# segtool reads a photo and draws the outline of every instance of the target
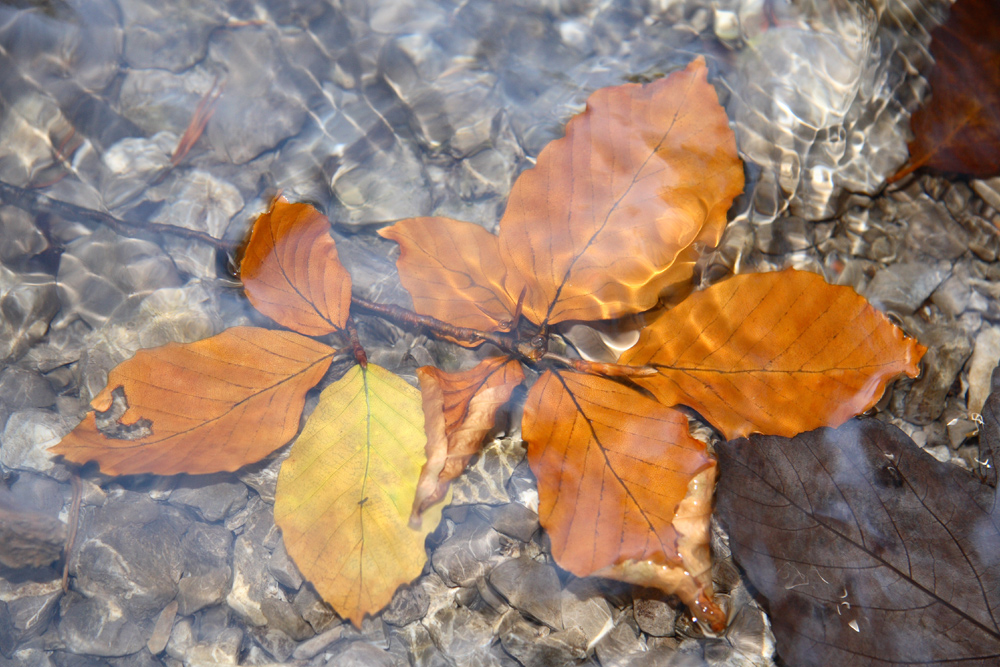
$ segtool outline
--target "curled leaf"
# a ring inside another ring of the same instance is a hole
[[[888,382],[901,373],[916,377],[919,361],[926,349],[909,337],[849,287],[828,285],[819,275],[787,269],[780,272],[736,276],[690,296],[643,330],[636,345],[622,356],[621,363],[656,368],[655,376],[635,378],[637,383],[650,390],[664,405],[686,405],[695,409],[730,439],[754,432],[790,436],[822,426],[837,426],[876,404]]]
[[[494,357],[485,360],[472,369],[456,373],[447,373],[430,366],[418,368],[417,374],[420,381],[427,442],[426,448],[427,460],[421,472],[413,505],[412,518],[417,521],[426,508],[444,497],[451,482],[462,473],[469,460],[481,450],[484,438],[494,426],[496,414],[509,400],[514,389],[524,381],[524,374],[519,362],[502,357]]]
[[[142,350],[110,371],[107,385],[90,404],[100,412],[112,407],[114,390],[123,389],[128,408],[117,422],[124,427],[147,422],[149,433],[135,439],[113,439],[98,430],[94,412],[90,414],[51,451],[79,464],[95,459],[106,474],[154,473],[164,475],[181,473],[200,474],[234,470],[261,459],[288,442],[297,432],[306,393],[320,380],[328,368],[336,350],[298,334],[251,327],[234,327],[208,339],[186,344],[171,343],[160,347]]]
[[[400,246],[400,255],[397,261],[401,282],[411,295],[417,312],[435,317],[454,325],[488,331],[497,329],[512,316],[515,304],[503,289],[503,280],[506,272],[497,248],[497,237],[476,224],[439,217],[426,217],[403,220],[390,227],[379,230],[381,236],[396,241]]]
[[[351,279],[345,268],[340,264],[335,244],[329,233],[329,220],[310,205],[301,203],[290,204],[282,198],[277,198],[268,212],[260,216],[255,223],[241,265],[241,277],[247,296],[255,308],[280,324],[305,335],[314,336],[325,335],[344,328],[351,304]]]
[[[698,57],[684,70],[645,85],[631,84],[598,90],[588,99],[587,110],[569,121],[564,138],[552,142],[539,154],[536,165],[516,180],[500,225],[499,253],[508,269],[507,294],[515,297],[526,284],[524,314],[537,324],[577,320],[601,320],[643,311],[655,305],[663,290],[691,279],[694,256],[684,251],[697,242],[713,247],[721,237],[732,200],[744,189],[743,171],[727,116],[707,78],[706,61]]]
[[[687,417],[617,382],[593,375],[547,371],[528,392],[521,431],[528,444],[528,461],[538,481],[540,523],[551,537],[553,555],[560,566],[579,576],[602,575],[653,585],[683,597],[695,614],[716,626],[725,619],[712,601],[707,553],[689,542],[690,554],[681,552],[679,526],[674,524],[693,478],[716,465],[701,442],[689,436]],[[689,502],[684,513],[686,536],[698,543],[707,532],[713,476],[704,477],[691,503],[702,503],[696,512]]]
[[[424,435],[419,392],[385,369],[370,363],[364,368],[355,365],[346,375],[321,393],[319,402],[280,470],[275,497],[275,522],[282,530],[287,551],[302,573],[337,613],[359,627],[365,614],[373,614],[389,603],[397,587],[419,575],[426,560],[424,540],[440,521],[441,506],[426,511],[420,529],[407,527],[418,476],[424,460]]]

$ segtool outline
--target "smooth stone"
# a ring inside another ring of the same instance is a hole
[[[430,600],[427,590],[422,584],[417,583],[407,586],[401,587],[397,590],[389,604],[381,615],[385,622],[398,627],[403,627],[424,617],[428,612]]]
[[[33,510],[21,503],[12,492],[0,484],[0,564],[13,569],[42,567],[51,563],[61,557],[66,537],[66,525],[54,516]]]
[[[338,651],[336,655],[329,661],[325,663],[327,667],[404,667],[395,660],[391,654],[361,641],[349,643],[343,650]]]
[[[934,265],[915,263],[894,264],[878,271],[865,291],[868,300],[877,308],[902,314],[911,314],[921,305],[948,276],[952,266],[947,262],[940,262]]]
[[[500,559],[500,535],[487,524],[470,519],[456,526],[455,533],[435,549],[431,557],[432,566],[447,584],[454,586],[474,586],[477,579],[483,577]]]
[[[973,352],[967,365],[969,385],[967,403],[968,412],[974,414],[980,414],[991,389],[991,377],[994,369],[1000,361],[1000,327],[983,327],[977,335]]]
[[[205,484],[200,479],[196,481],[192,480],[198,486],[180,486],[172,491],[169,502],[175,505],[181,505],[193,508],[208,523],[219,521],[233,512],[243,508],[247,503],[248,491],[246,485],[241,482],[220,481]]]
[[[917,339],[929,349],[921,361],[922,375],[911,386],[909,393],[905,397],[905,407],[902,413],[903,418],[912,423],[922,425],[929,424],[938,418],[944,409],[945,401],[956,378],[972,352],[972,343],[962,331],[942,326],[933,326],[924,332],[918,332]]]
[[[467,664],[474,655],[487,651],[495,638],[493,625],[481,615],[464,607],[454,607],[448,606],[440,609],[423,620],[423,624],[428,630],[435,645],[456,664]]]
[[[294,597],[293,606],[298,614],[311,625],[317,633],[324,633],[331,628],[332,623],[337,622],[337,617],[330,606],[320,598],[311,585],[306,585],[301,587]]]
[[[343,637],[345,632],[345,625],[337,625],[299,644],[292,653],[292,657],[297,660],[307,660],[313,658],[329,646]]]
[[[75,424],[53,411],[35,408],[14,412],[8,419],[0,439],[0,463],[11,469],[24,470],[46,473],[52,475],[58,479],[66,479],[68,475],[61,464],[57,466],[48,451],[72,430]]]
[[[675,632],[675,621],[679,612],[666,602],[655,598],[636,598],[633,603],[633,611],[634,617],[640,629],[648,635],[659,637],[673,636]]]
[[[46,581],[36,581],[34,577],[15,583],[5,578],[0,578],[0,602],[5,603],[11,627],[10,633],[19,644],[40,635],[46,631],[58,608],[58,604],[63,594],[61,582],[56,571],[51,569],[52,580]]]
[[[260,647],[275,660],[280,661],[286,661],[292,654],[296,646],[296,642],[287,634],[281,630],[275,627],[255,627],[250,630],[250,634]],[[242,664],[247,664],[246,660]]]
[[[261,610],[267,621],[268,627],[276,628],[296,641],[302,641],[315,635],[315,631],[296,611],[291,603],[281,598],[269,597],[261,601]]]
[[[137,652],[145,646],[145,639],[138,625],[133,622],[125,610],[109,597],[85,598],[74,592],[62,599],[59,627],[59,636],[68,650],[76,654],[102,656],[120,656]]]
[[[566,629],[579,628],[587,639],[587,650],[590,651],[614,626],[611,608],[600,589],[592,579],[573,579],[563,590],[561,607],[563,624]]]
[[[231,557],[234,539],[232,532],[219,525],[193,522],[186,530],[181,541],[181,545],[184,561],[184,570],[186,574],[195,575],[214,573],[221,569],[228,570]]]
[[[1000,176],[988,179],[976,179],[972,180],[971,185],[972,189],[988,204],[994,209],[1000,211]]]
[[[192,666],[227,665],[238,665],[238,658],[243,639],[243,631],[238,628],[230,627],[223,630],[211,641],[204,641],[196,643],[189,648],[184,657],[185,663]]]
[[[0,265],[0,311],[4,315],[0,320],[0,362],[11,361],[18,359],[47,333],[50,322],[59,310],[61,304],[56,282],[51,275],[43,273],[29,273],[17,274]]]
[[[506,561],[496,566],[489,574],[489,582],[513,607],[555,630],[563,629],[561,597],[561,587],[556,568],[523,556],[516,559]]]
[[[489,520],[494,529],[503,534],[525,542],[529,542],[539,528],[539,521],[537,513],[518,503],[508,503],[497,507],[490,513]]]
[[[44,235],[36,226],[31,215],[26,211],[13,206],[3,205],[0,209],[0,237],[5,241],[0,246],[0,262],[8,266],[18,266],[25,260],[42,252],[50,246]]]
[[[510,610],[501,620],[498,630],[504,650],[525,667],[544,665],[552,667],[570,667],[586,657],[587,640],[583,632],[577,628],[559,632],[551,632],[548,627],[535,625],[527,621],[515,610]]]
[[[162,652],[165,648],[170,636],[174,621],[176,617],[178,609],[178,602],[175,600],[169,603],[161,612],[157,619],[146,645],[151,655],[156,655]]]
[[[179,613],[186,616],[205,608],[219,604],[224,600],[229,589],[232,577],[230,567],[222,567],[200,575],[187,576],[178,581],[178,595]]]
[[[280,593],[276,583],[266,569],[266,551],[259,541],[254,540],[245,533],[236,538],[233,551],[233,577],[232,586],[226,598],[226,604],[249,625],[264,626],[268,621],[261,608],[262,601],[268,597],[277,597]]]
[[[625,613],[623,613],[615,626],[595,647],[595,652],[602,665],[618,665],[631,667],[633,660],[646,654],[646,648],[640,640],[636,630],[627,622]]]
[[[271,553],[268,563],[268,570],[278,583],[293,591],[297,591],[301,586],[303,582],[303,578],[297,567],[288,555],[283,541],[279,541],[277,545]]]

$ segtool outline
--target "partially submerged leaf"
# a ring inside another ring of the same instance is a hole
[[[684,70],[647,85],[631,84],[598,90],[589,98],[587,110],[569,121],[565,137],[549,144],[514,185],[496,238],[471,224],[440,218],[418,218],[400,222],[380,233],[401,243],[401,254],[397,264],[403,284],[411,294],[418,313],[453,318],[456,325],[500,329],[514,315],[523,291],[523,315],[536,324],[545,325],[571,320],[600,320],[641,312],[654,306],[664,292],[687,287],[700,248],[717,244],[725,227],[727,210],[744,187],[743,171],[728,120],[708,79],[705,61],[698,57]]]
[[[655,366],[658,375],[635,379],[666,405],[687,405],[697,410],[729,439],[754,432],[790,436],[822,426],[837,426],[876,404],[888,382],[901,373],[916,377],[919,361],[926,349],[910,338],[849,287],[829,285],[817,274],[793,270],[736,276],[694,294],[643,330],[636,345],[622,356],[621,364]]]
[[[757,590],[767,598],[779,653],[786,664],[836,667],[945,664],[963,666],[1000,664],[1000,523],[993,490],[965,470],[935,460],[894,427],[872,420],[854,420],[835,430],[825,428],[789,438],[758,436],[725,443],[717,447],[723,483],[718,488],[717,513],[729,533],[733,554]]]
[[[425,511],[420,529],[407,527],[418,477],[424,458],[424,435],[419,392],[385,369],[369,363],[364,370],[358,365],[322,392],[319,402],[280,470],[275,498],[275,521],[282,531],[287,551],[302,573],[338,614],[359,626],[365,614],[373,614],[389,603],[397,587],[419,576],[426,560],[425,538],[439,523],[441,506]]]
[[[417,521],[426,508],[444,497],[451,482],[462,473],[469,460],[481,450],[484,438],[494,426],[496,414],[509,400],[514,389],[524,381],[524,374],[519,362],[503,357],[493,357],[485,360],[473,368],[463,372],[447,373],[431,366],[419,367],[417,374],[420,381],[427,442],[426,447],[427,462],[422,468],[413,505],[413,520]]]
[[[993,370],[991,378],[990,394],[984,404],[981,415],[983,422],[980,428],[979,439],[979,457],[981,469],[985,482],[996,488],[998,480],[997,468],[1000,451],[1000,365]]]
[[[580,577],[599,574],[658,586],[682,598],[699,617],[718,627],[725,619],[711,601],[711,577],[705,562],[687,563],[679,545],[680,526],[673,524],[694,476],[716,466],[705,450],[705,445],[689,435],[686,416],[612,380],[586,374],[548,371],[532,386],[525,405],[522,433],[528,444],[528,460],[538,481],[540,523],[551,537],[552,553],[559,565]],[[686,511],[691,524],[684,526],[696,541],[699,530],[707,537],[713,476],[700,485],[701,512]],[[677,579],[658,575],[654,570],[670,571]]]
[[[935,64],[929,76],[931,97],[929,101],[912,115],[911,123],[914,139],[909,143],[910,161],[892,180],[896,180],[924,165],[939,172],[953,172],[980,177],[1000,175],[1000,4],[995,0],[959,0],[952,5],[947,22],[933,30],[930,48]]]
[[[98,430],[93,411],[78,426],[50,451],[78,464],[95,459],[106,474],[154,473],[164,475],[181,473],[200,474],[233,470],[260,460],[289,441],[297,431],[306,393],[323,377],[336,350],[293,332],[236,326],[208,339],[186,344],[171,343],[160,347],[142,350],[110,371],[107,386],[90,402],[94,409],[104,412],[112,406],[114,390],[122,388],[129,407],[117,421],[126,427],[147,419],[151,433],[135,439],[113,439]]]
[[[524,172],[514,184],[500,227],[499,249],[508,270],[508,293],[516,298],[522,284],[528,286],[523,311],[533,322],[552,324],[568,320],[601,320],[643,311],[653,307],[664,289],[691,279],[690,257],[675,266],[674,261],[696,241],[713,247],[721,237],[732,200],[743,190],[743,171],[727,116],[707,78],[706,61],[698,57],[684,70],[645,85],[631,84],[598,90],[588,99],[586,111],[569,120],[564,138],[549,143],[539,155],[535,167]]]
[[[496,236],[473,223],[437,217],[405,219],[390,227],[379,230],[379,234],[398,243],[400,247],[400,256],[397,262],[401,282],[413,297],[415,311],[449,322],[454,325],[488,331],[497,329],[512,317],[516,300],[511,300],[502,287],[506,270],[499,255]]]
[[[351,301],[351,277],[340,263],[334,242],[329,233],[329,220],[310,205],[301,203],[290,204],[282,198],[277,198],[268,212],[260,216],[255,223],[241,265],[240,274],[247,296],[256,309],[282,325],[308,336],[325,335],[344,328]]]

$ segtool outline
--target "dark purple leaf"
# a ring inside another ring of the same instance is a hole
[[[993,487],[997,487],[997,455],[1000,451],[1000,365],[992,372],[991,383],[991,392],[986,401],[982,410],[983,425],[980,430],[979,443],[979,460],[981,464],[980,470],[986,482]]]
[[[854,420],[835,430],[823,428],[791,438],[760,436],[731,441],[718,447],[721,481],[718,491],[718,513],[730,536],[734,556],[769,605],[779,653],[789,666],[919,665],[937,663],[960,666],[1000,664],[1000,513],[994,512],[994,491],[966,470],[936,461],[896,428],[874,420]]]

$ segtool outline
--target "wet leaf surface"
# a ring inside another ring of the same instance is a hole
[[[513,390],[524,381],[524,373],[519,362],[503,357],[491,357],[464,372],[448,373],[429,366],[418,369],[425,421],[427,462],[421,471],[413,506],[413,516],[419,523],[419,516],[428,507],[444,497],[451,482],[463,472],[468,461],[482,449],[484,438],[494,426],[497,412],[509,402]]]
[[[233,327],[215,336],[188,344],[173,343],[137,352],[135,356],[112,369],[106,386],[91,402],[93,409],[104,412],[112,407],[115,389],[122,388],[128,408],[117,421],[120,426],[146,426],[146,434],[132,440],[109,437],[99,430],[93,411],[51,451],[79,464],[95,459],[106,474],[154,473],[168,475],[184,472],[194,474],[231,471],[260,460],[286,443],[297,433],[306,393],[319,381],[330,365],[335,349],[292,332],[249,327]]]
[[[1000,451],[1000,367],[996,367],[992,373],[990,393],[982,409],[982,415],[983,422],[979,432],[979,442],[980,454],[979,459],[982,463],[980,469],[981,474],[989,485],[996,487],[998,479],[997,470],[997,456]]]
[[[440,521],[441,505],[425,511],[420,529],[408,527],[418,474],[424,462],[424,435],[420,393],[397,376],[371,363],[364,369],[355,365],[346,375],[323,391],[319,402],[281,468],[275,498],[275,521],[281,529],[288,553],[319,594],[344,618],[359,626],[365,614],[373,614],[389,603],[397,587],[419,576],[426,560],[424,540]]]
[[[705,575],[709,573],[686,567],[678,548],[679,533],[673,522],[679,505],[688,494],[689,483],[699,473],[715,465],[706,452],[704,444],[689,435],[687,417],[679,411],[670,409],[615,381],[587,374],[547,371],[533,386],[526,401],[522,431],[528,446],[528,460],[538,481],[540,522],[551,538],[553,555],[560,566],[579,576],[589,576],[635,560]],[[689,574],[690,586],[668,590],[679,595],[711,586],[710,574],[697,581]],[[709,516],[706,510],[700,517],[706,527]],[[687,596],[685,602],[693,604],[693,596]]]
[[[896,180],[922,166],[941,172],[951,172],[986,178],[1000,173],[1000,4],[995,0],[958,0],[951,8],[947,22],[932,31],[931,53],[936,61],[929,78],[931,96],[928,102],[913,114],[910,125],[915,139],[909,143],[910,162],[892,179]]]
[[[887,383],[901,373],[916,377],[919,361],[926,349],[893,325],[888,319],[850,288],[830,285],[816,274],[792,270],[736,276],[694,294],[643,330],[636,345],[622,356],[621,364],[654,366],[659,374],[636,380],[666,405],[684,404],[695,409],[730,439],[754,432],[788,436],[822,426],[836,426],[871,407],[882,395]]]
[[[718,490],[717,511],[729,534],[733,554],[761,595],[767,598],[780,656],[790,665],[993,665],[1000,661],[1000,531],[994,491],[966,470],[937,461],[896,428],[873,419],[852,420],[838,429],[820,429],[793,437],[759,436],[722,443],[717,450],[721,475],[725,480]]]
[[[241,277],[247,296],[255,308],[280,324],[300,333],[311,336],[325,335],[344,328],[351,301],[351,277],[340,263],[334,242],[329,233],[329,220],[310,205],[300,203],[290,204],[279,197],[273,202],[271,210],[260,216],[255,223],[241,266]]]

